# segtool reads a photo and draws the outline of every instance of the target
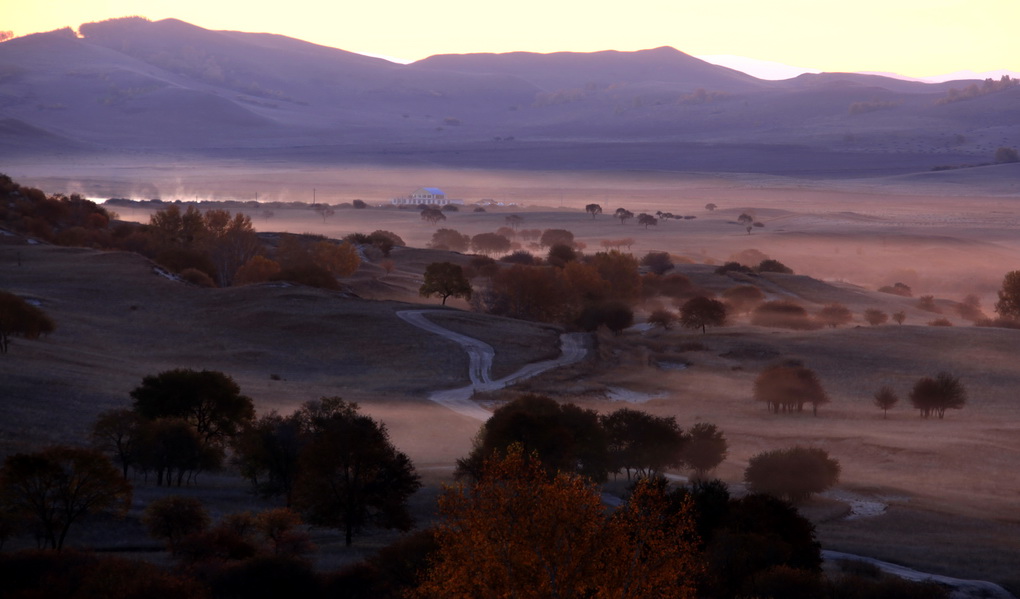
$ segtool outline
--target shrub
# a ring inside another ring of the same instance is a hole
[[[903,283],[897,282],[891,286],[884,286],[879,288],[878,291],[883,293],[887,293],[904,297],[912,297],[912,291],[910,287]]]
[[[790,300],[773,300],[757,306],[752,312],[751,323],[757,326],[761,326],[792,329],[797,330],[810,330],[817,329],[820,325],[810,319],[806,310],[800,305]]]
[[[787,274],[793,274],[793,270],[777,260],[772,259],[768,259],[763,261],[754,269],[758,272],[765,272]],[[754,226],[758,226],[757,222]]]
[[[209,288],[217,287],[212,278],[206,273],[194,268],[188,268],[181,271],[178,275],[182,280],[200,287]]]
[[[938,314],[942,313],[941,309],[936,305],[934,297],[931,295],[926,295],[919,297],[915,305],[919,309]]]
[[[864,315],[865,321],[872,326],[878,326],[883,324],[888,321],[889,317],[886,313],[878,309],[873,308],[865,309]]]

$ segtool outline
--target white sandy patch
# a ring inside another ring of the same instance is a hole
[[[620,387],[607,387],[606,398],[615,401],[623,401],[629,403],[640,404],[654,399],[658,399],[666,397],[665,393],[650,394],[636,391]]]
[[[948,586],[953,589],[950,595],[951,599],[975,599],[982,598],[1005,599],[1016,599],[1013,595],[1000,586],[991,582],[961,579],[921,572],[891,563],[856,555],[833,551],[822,550],[822,558],[827,561],[842,561],[847,560],[865,562],[876,566],[884,572],[897,576],[906,580],[932,582]]]

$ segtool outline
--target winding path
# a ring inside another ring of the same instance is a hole
[[[429,313],[442,313],[442,310],[406,310],[395,313],[402,319],[412,325],[458,343],[468,354],[470,384],[460,388],[436,391],[429,395],[430,400],[465,416],[482,421],[487,420],[492,414],[470,399],[476,391],[488,391],[497,390],[555,368],[575,363],[583,359],[587,353],[583,333],[561,334],[561,355],[554,359],[528,364],[510,375],[496,380],[491,379],[492,364],[495,352],[492,346],[480,340],[451,331],[427,319],[425,315]]]
[[[921,572],[905,567],[875,559],[857,555],[827,550],[822,550],[822,557],[827,561],[839,561],[846,560],[863,562],[874,565],[884,572],[907,580],[933,582],[954,588],[951,598],[956,599],[975,598],[1015,599],[1013,595],[999,585],[985,581],[960,579]]]

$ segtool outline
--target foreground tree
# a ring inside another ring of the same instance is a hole
[[[131,505],[132,488],[106,456],[94,450],[62,446],[53,446],[31,454],[15,454],[7,457],[0,471],[0,508],[22,514],[37,525],[44,543],[51,548],[61,550],[71,526],[85,516],[101,513],[125,514]]]
[[[573,597],[668,598],[694,598],[694,582],[702,569],[696,558],[695,537],[689,506],[678,512],[670,512],[664,494],[646,483],[639,484],[627,505],[607,517],[596,486],[577,475],[561,472],[551,477],[536,456],[528,457],[519,444],[488,460],[476,485],[446,490],[438,504],[444,520],[437,530],[438,548],[431,567],[414,596],[462,599],[477,597],[561,598]]]
[[[770,412],[778,413],[783,412],[802,411],[805,403],[812,403],[813,413],[817,417],[817,406],[828,403],[829,399],[816,374],[808,368],[798,365],[777,365],[765,369],[759,374],[754,383],[754,399],[766,403]]]
[[[995,306],[995,311],[1003,318],[1016,320],[1020,319],[1020,270],[1007,273],[1004,277],[1001,288],[998,292],[998,300]]]
[[[391,444],[385,425],[359,412],[357,404],[334,397],[307,403],[301,412],[312,438],[302,452],[298,477],[295,484],[295,504],[305,515],[308,523],[336,528],[344,532],[346,546],[352,545],[354,534],[368,524],[408,531],[413,522],[406,505],[407,499],[422,486],[410,459]]]
[[[688,440],[674,417],[657,417],[642,411],[624,408],[602,416],[601,422],[608,436],[609,457],[613,472],[625,471],[628,479],[631,479],[632,472],[641,477],[655,476],[672,467],[677,468],[683,464],[682,453]]]
[[[966,403],[967,397],[966,391],[958,378],[946,372],[940,372],[935,378],[925,377],[916,382],[910,394],[910,401],[914,408],[919,409],[922,417],[927,418],[934,414],[943,420],[946,409],[962,409]]]
[[[769,494],[796,503],[803,501],[812,494],[821,492],[836,484],[839,480],[840,468],[838,461],[830,458],[824,450],[817,448],[794,447],[786,449],[764,452],[752,457],[744,474],[744,480],[752,492]]]
[[[142,516],[142,523],[152,537],[166,542],[168,550],[173,554],[177,554],[182,540],[187,536],[203,532],[209,527],[211,520],[207,511],[199,499],[192,497],[187,497],[172,495],[155,499],[146,506]]]
[[[447,262],[440,262],[428,265],[424,273],[424,281],[418,292],[423,297],[430,297],[435,294],[442,298],[443,306],[449,297],[462,297],[469,300],[472,293],[472,288],[461,266]]]
[[[701,296],[689,299],[680,306],[680,322],[683,327],[692,329],[701,328],[704,334],[708,326],[722,326],[726,320],[726,308],[725,304],[717,300]]]
[[[55,325],[52,319],[39,308],[29,303],[22,298],[14,294],[0,290],[0,353],[7,353],[10,336],[20,336],[27,339],[36,339],[42,335],[49,334],[55,330]]]

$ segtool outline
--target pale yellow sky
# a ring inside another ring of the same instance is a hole
[[[509,2],[485,2],[478,0],[286,0],[237,2],[210,0],[0,0],[0,28],[21,35],[120,16],[141,15],[154,20],[174,17],[205,28],[276,33],[351,51],[412,60],[435,54],[476,52],[637,50],[667,45],[693,55],[729,54],[829,71],[885,71],[920,77],[968,69],[979,72],[999,69],[1020,70],[1020,0],[639,0],[604,2],[585,0],[517,0]]]

